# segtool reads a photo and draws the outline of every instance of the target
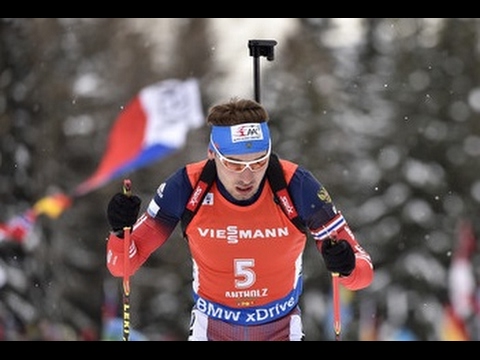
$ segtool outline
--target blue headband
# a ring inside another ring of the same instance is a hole
[[[212,126],[211,136],[210,141],[213,142],[222,155],[226,156],[233,155],[238,155],[261,152],[268,151],[270,144],[270,135],[268,126],[266,122],[260,123],[247,123],[230,126]],[[210,147],[213,151],[211,143]]]

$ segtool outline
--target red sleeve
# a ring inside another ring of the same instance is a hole
[[[138,220],[134,226],[131,235],[131,244],[129,253],[130,261],[130,275],[134,274],[155,250],[162,246],[172,233],[175,228],[164,224],[152,218],[145,213]],[[119,277],[123,276],[124,252],[124,240],[111,233],[107,240],[106,252],[107,254],[107,268],[113,276]]]
[[[361,252],[355,251],[356,263],[355,268],[349,276],[339,276],[339,282],[348,289],[353,291],[362,289],[368,287],[372,283],[374,275],[373,266],[369,255],[365,253],[362,248]]]
[[[339,282],[349,290],[359,290],[368,286],[372,283],[374,275],[373,265],[370,256],[357,241],[342,214],[338,213],[329,223],[320,229],[315,230],[312,234],[316,240],[317,249],[321,252],[321,245],[323,241],[331,237],[338,239],[343,239],[349,242],[354,251],[356,260],[355,267],[351,274],[347,276],[339,276]]]

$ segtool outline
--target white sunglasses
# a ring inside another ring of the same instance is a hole
[[[248,167],[252,172],[256,172],[261,170],[267,165],[271,152],[271,144],[270,140],[267,154],[258,159],[250,161],[241,161],[230,159],[222,155],[218,149],[213,142],[212,138],[210,138],[210,142],[215,151],[218,156],[221,163],[227,170],[237,173],[242,173]]]

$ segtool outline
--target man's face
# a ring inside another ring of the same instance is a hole
[[[217,174],[220,180],[228,192],[237,200],[248,200],[256,193],[265,174],[268,164],[270,152],[263,152],[231,156],[223,156],[217,151],[209,151],[209,157],[215,159]]]

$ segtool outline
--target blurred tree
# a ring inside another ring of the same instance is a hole
[[[7,216],[24,210],[46,194],[63,189],[67,192],[92,173],[104,149],[106,136],[112,122],[125,102],[141,87],[151,82],[153,71],[150,65],[148,48],[142,47],[141,36],[129,32],[125,19],[19,19],[1,19],[0,47],[2,54],[0,67],[2,94],[1,128],[2,134],[1,191],[2,201],[9,210]],[[16,258],[17,267],[24,270],[28,285],[20,296],[33,307],[30,316],[19,320],[25,331],[38,333],[39,337],[94,339],[100,336],[103,300],[104,244],[101,239],[107,231],[103,207],[94,204],[106,202],[100,191],[79,200],[58,222],[44,217],[39,220],[42,231],[37,244],[16,249],[23,255]],[[5,243],[2,253],[7,262],[12,260],[8,250],[11,244]],[[39,293],[35,297],[30,292]]]
[[[478,19],[398,19],[376,18],[363,20],[358,30],[363,34],[360,41],[352,46],[342,46],[330,40],[333,28],[330,19],[299,19],[302,28],[287,41],[282,68],[273,70],[265,93],[270,94],[269,103],[276,126],[281,129],[280,148],[283,153],[310,168],[328,188],[338,206],[346,215],[361,241],[371,253],[376,267],[376,280],[370,288],[355,294],[355,312],[359,314],[361,301],[367,299],[376,304],[370,316],[383,320],[383,338],[393,337],[393,329],[409,328],[414,338],[425,340],[438,339],[438,322],[446,295],[446,277],[455,236],[454,229],[459,219],[476,216],[479,199],[474,190],[478,188],[478,163],[475,159],[479,152],[478,106],[475,102],[478,82]],[[347,335],[352,339],[361,338],[361,330],[357,321],[350,326],[357,329]],[[315,279],[319,274],[310,274]]]

